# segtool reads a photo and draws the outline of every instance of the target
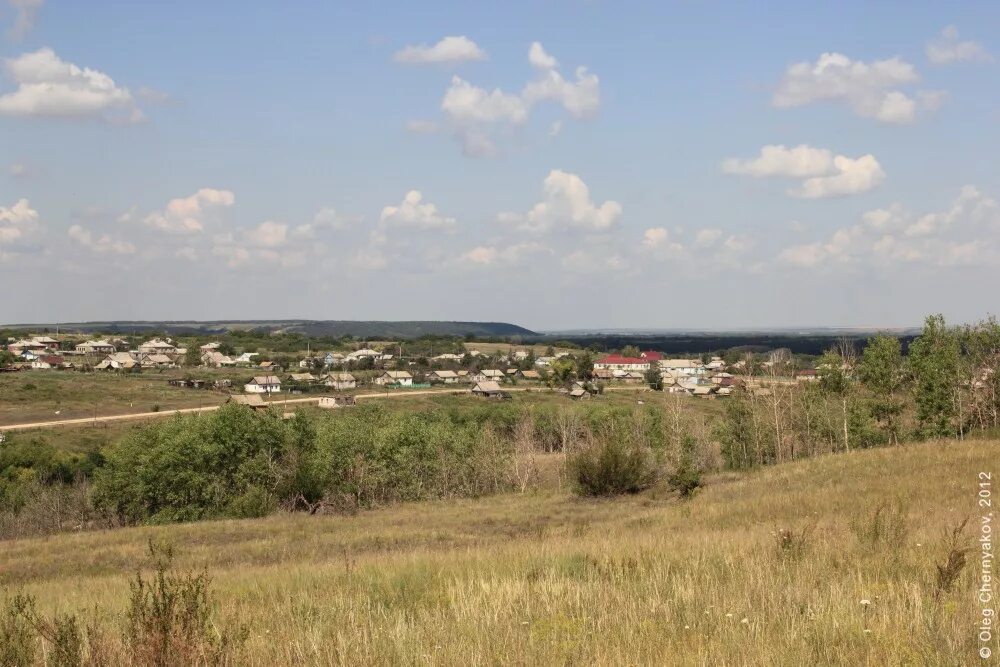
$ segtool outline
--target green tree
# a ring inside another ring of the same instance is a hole
[[[914,379],[914,393],[920,434],[925,437],[949,437],[957,432],[959,377],[961,357],[961,345],[955,331],[949,329],[943,316],[939,314],[926,317],[922,333],[910,346],[910,362]]]
[[[185,364],[189,366],[198,366],[201,362],[201,351],[196,342],[192,342],[187,349],[185,356]]]
[[[905,384],[906,376],[901,349],[901,343],[897,337],[880,334],[869,340],[863,352],[858,367],[858,378],[872,394],[871,405],[872,414],[883,426],[890,444],[898,444],[898,419],[903,407],[897,396]]]
[[[575,365],[577,377],[582,380],[588,380],[592,378],[593,374],[593,356],[588,352],[584,351],[575,357]]]
[[[833,348],[824,353],[817,367],[820,377],[820,387],[827,396],[833,397],[839,401],[841,409],[841,427],[842,443],[845,450],[850,451],[850,404],[852,390],[849,372],[851,368],[851,348],[847,345],[842,345],[837,348]]]
[[[637,358],[640,357],[641,353],[640,349],[636,346],[632,345],[628,345],[621,349],[621,355],[625,357]]]

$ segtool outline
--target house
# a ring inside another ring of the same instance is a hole
[[[549,367],[556,357],[549,356],[543,356],[535,358],[534,365],[540,367]]]
[[[127,352],[117,352],[109,355],[94,367],[98,370],[129,370],[137,366],[138,362]]]
[[[274,362],[270,361],[263,361],[259,363],[258,367],[262,370],[270,371],[277,370],[278,366]]]
[[[367,348],[363,348],[350,353],[346,356],[346,360],[351,361],[356,361],[367,358],[375,359],[380,357],[383,355],[378,351]]]
[[[235,358],[234,363],[236,365],[249,365],[254,363],[254,357],[260,356],[256,353],[252,353],[246,352]]]
[[[293,382],[302,383],[309,383],[316,382],[317,378],[310,373],[290,373],[290,378]]]
[[[235,360],[228,356],[216,350],[209,350],[201,356],[202,363],[206,366],[217,367],[230,367],[235,365]]]
[[[42,335],[44,336],[34,336],[31,338],[31,342],[42,345],[45,349],[52,350],[58,350],[60,346],[60,342],[59,341],[48,336]]]
[[[704,375],[706,371],[698,362],[690,359],[667,359],[659,361],[660,372],[669,373],[675,376],[685,376],[692,377]]]
[[[324,366],[329,367],[342,364],[344,360],[344,355],[339,353],[328,352],[323,358],[323,362]]]
[[[268,408],[268,404],[258,392],[253,394],[245,395],[231,395],[227,401],[227,403],[232,403],[249,407],[254,410],[264,410]]]
[[[141,344],[138,348],[138,352],[145,354],[159,354],[174,355],[178,353],[176,346],[169,342],[158,339],[153,339]]]
[[[499,398],[503,396],[503,392],[498,382],[490,380],[477,382],[471,391],[474,395],[486,398]]]
[[[348,407],[356,405],[356,398],[352,395],[346,396],[324,396],[319,398],[318,407],[326,409],[331,409],[343,407]]]
[[[10,353],[16,356],[24,356],[25,352],[34,352],[36,353],[44,351],[47,349],[45,345],[31,340],[19,340],[6,346]]]
[[[610,370],[601,368],[603,369],[595,369],[592,374],[594,379],[605,381],[609,381],[615,378],[614,372]]]
[[[355,389],[357,385],[357,380],[351,373],[328,373],[323,379],[323,384],[337,390],[342,390]]]
[[[725,363],[722,358],[717,356],[713,356],[707,364],[705,364],[705,368],[709,371],[719,371],[725,368]]]
[[[391,385],[402,386],[412,386],[413,382],[412,376],[407,371],[385,371],[382,375],[375,378],[374,383],[383,386],[387,386]]]
[[[462,355],[450,353],[445,353],[437,355],[431,358],[431,361],[438,362],[451,362],[458,363],[462,361],[463,357]]]
[[[804,369],[795,372],[795,379],[800,382],[817,381],[819,378],[817,371],[813,369]]]
[[[63,357],[56,355],[43,355],[31,362],[31,369],[49,369],[62,367],[65,363]]]
[[[642,373],[649,370],[652,364],[660,361],[662,357],[660,353],[652,351],[641,352],[639,357],[628,357],[618,354],[610,354],[597,360],[594,364],[594,370],[624,371],[628,372],[632,371]]]
[[[617,376],[615,378],[628,384],[638,384],[645,381],[645,374],[634,371],[629,371]]]
[[[515,375],[516,379],[527,381],[540,381],[543,379],[541,375],[538,371],[532,370],[527,370],[523,371],[517,371]]]
[[[255,393],[259,394],[266,393],[278,393],[282,390],[280,380],[277,376],[270,375],[256,376],[248,383],[243,386],[246,393]]]
[[[461,369],[456,372],[459,382],[470,382],[472,376],[469,370],[465,369]]]
[[[306,357],[298,362],[298,367],[301,369],[310,369],[320,364],[321,360],[317,357]]]
[[[513,355],[514,359],[518,360],[522,360],[527,359],[530,355],[530,351],[522,349],[518,349]]]
[[[583,388],[581,387],[576,387],[569,392],[569,395],[572,399],[577,400],[589,398],[592,395]]]
[[[487,370],[482,370],[472,375],[472,381],[477,383],[490,381],[499,382],[503,381],[506,377],[502,370],[494,369],[485,369]]]
[[[161,367],[159,368],[169,367],[174,365],[173,359],[165,354],[160,353],[148,354],[149,353],[141,355],[140,360],[140,364],[144,367]]]
[[[200,346],[199,349],[202,352],[218,351],[221,347],[221,343],[217,342],[210,342]]]
[[[435,370],[428,376],[432,382],[437,382],[447,384],[455,384],[459,382],[460,378],[457,372],[450,370]]]
[[[82,354],[111,354],[115,352],[115,346],[106,340],[88,340],[75,346],[75,350]]]

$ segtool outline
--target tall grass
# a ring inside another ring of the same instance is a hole
[[[41,614],[96,614],[103,627],[119,627],[128,616],[129,582],[150,538],[171,540],[178,550],[177,567],[209,571],[218,605],[212,623],[218,632],[247,626],[250,632],[231,658],[239,664],[656,664],[822,665],[831,664],[977,664],[974,624],[979,610],[972,593],[978,586],[972,567],[958,569],[946,589],[939,585],[939,564],[947,568],[950,551],[965,548],[969,538],[953,529],[973,508],[975,474],[1000,460],[1000,443],[980,441],[972,443],[934,443],[825,456],[747,472],[709,476],[690,501],[652,493],[608,499],[577,499],[566,489],[405,504],[351,516],[280,515],[257,520],[221,521],[76,534],[7,542],[0,554],[0,575],[9,592],[20,590],[35,597]],[[858,530],[859,520],[879,514],[881,527],[875,540]],[[795,554],[775,544],[782,530],[791,531]]]

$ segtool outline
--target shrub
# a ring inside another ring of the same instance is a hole
[[[603,437],[574,456],[570,464],[577,483],[577,492],[582,495],[593,496],[607,496],[638,493],[653,485],[658,477],[651,449],[618,434]]]
[[[35,664],[35,634],[31,622],[31,616],[34,612],[34,600],[29,596],[22,594],[17,594],[5,601],[4,606],[0,610],[0,665],[16,667],[26,666]]]

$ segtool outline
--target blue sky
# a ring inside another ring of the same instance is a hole
[[[1000,277],[1000,182],[994,165],[1000,142],[996,3],[842,3],[836,7],[774,2],[765,11],[742,3],[380,3],[376,6],[323,3],[76,3],[51,0],[3,0],[0,32],[0,279],[8,287],[0,308],[2,322],[96,319],[280,318],[509,320],[534,328],[585,327],[901,326],[940,310],[955,321],[977,319],[997,309],[983,291]]]

